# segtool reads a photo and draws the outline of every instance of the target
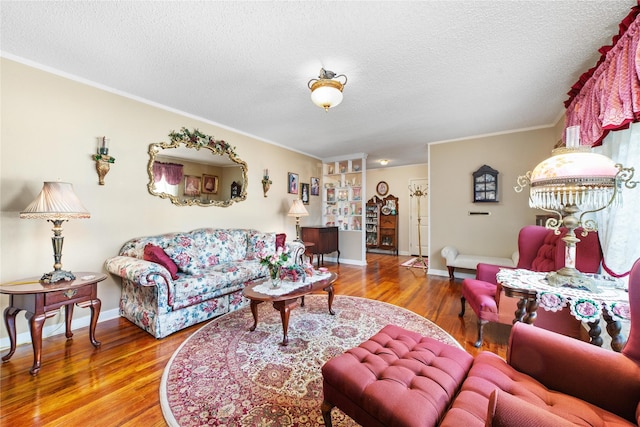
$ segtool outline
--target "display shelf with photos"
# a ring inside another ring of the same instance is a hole
[[[322,186],[319,191],[322,198],[322,226],[337,227],[339,236],[339,245],[341,252],[340,259],[358,265],[366,265],[365,216],[366,200],[363,200],[366,194],[366,154],[360,153],[323,160],[322,169]]]
[[[337,226],[340,231],[362,231],[363,219],[363,205],[362,201],[363,187],[363,158],[358,158],[324,162],[323,167],[324,196],[323,201],[323,224],[329,226]]]

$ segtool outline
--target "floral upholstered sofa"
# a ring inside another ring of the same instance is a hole
[[[247,302],[241,294],[246,282],[267,276],[268,269],[259,262],[258,254],[276,252],[277,246],[283,246],[294,256],[301,256],[305,246],[299,242],[285,242],[285,234],[265,233],[251,229],[225,229],[203,228],[187,232],[135,238],[125,243],[120,250],[119,255],[106,260],[105,265],[109,272],[121,277],[122,289],[120,304],[120,314],[157,338],[162,338],[172,333],[192,325],[240,308]]]

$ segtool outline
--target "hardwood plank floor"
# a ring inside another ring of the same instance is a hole
[[[31,344],[20,345],[12,358],[0,366],[0,426],[166,426],[159,403],[159,386],[164,367],[180,344],[203,324],[195,325],[159,341],[123,318],[98,323],[96,337],[103,345],[95,350],[88,340],[88,327],[74,331],[74,337],[68,341],[63,334],[43,339],[42,368],[38,376],[33,377],[28,373],[34,359]],[[470,308],[462,320],[457,316],[460,308],[460,281],[450,282],[446,277],[426,276],[421,269],[399,266],[411,257],[368,253],[368,267],[325,263],[329,269],[338,273],[339,277],[335,287],[337,295],[347,295],[371,298],[400,306],[426,317],[447,331],[473,356],[480,351],[472,346],[476,338],[476,316]],[[509,325],[487,324],[485,328],[485,342],[481,350],[489,350],[505,358],[509,329]]]

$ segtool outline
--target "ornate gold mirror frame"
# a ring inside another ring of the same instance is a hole
[[[248,179],[246,162],[240,159],[232,146],[222,140],[217,140],[196,130],[191,131],[183,127],[180,132],[170,132],[171,142],[153,143],[149,145],[149,160],[147,170],[149,178],[148,189],[149,193],[160,198],[168,198],[174,204],[180,206],[212,206],[227,207],[234,203],[245,200],[247,196],[246,189]],[[179,194],[171,194],[157,190],[154,175],[154,165],[159,157],[170,158],[172,163],[180,164],[184,167],[195,164],[205,167],[216,168],[222,171],[222,176],[215,175],[216,191],[208,191],[203,187],[201,192],[199,188],[196,197],[193,193],[188,195],[185,187],[190,177],[200,183],[200,176],[207,179],[214,176],[209,174],[190,175],[186,172],[179,185]]]

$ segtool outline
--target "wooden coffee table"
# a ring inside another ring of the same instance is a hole
[[[332,272],[328,278],[315,282],[299,288],[287,294],[281,295],[268,295],[255,292],[253,288],[265,282],[264,280],[256,281],[247,285],[243,291],[244,296],[252,301],[250,305],[254,320],[254,325],[248,330],[253,331],[256,329],[258,321],[258,305],[264,302],[271,302],[274,308],[280,312],[282,323],[284,337],[281,345],[285,346],[288,345],[288,327],[290,311],[297,306],[298,299],[301,298],[301,306],[304,306],[304,296],[313,292],[321,290],[328,292],[328,308],[330,315],[336,314],[332,309],[334,294],[333,284],[337,279],[337,274]]]

